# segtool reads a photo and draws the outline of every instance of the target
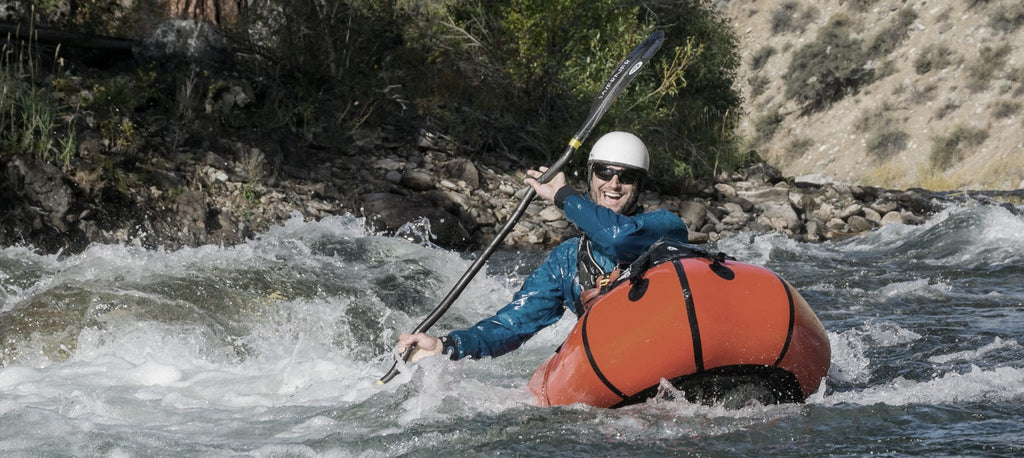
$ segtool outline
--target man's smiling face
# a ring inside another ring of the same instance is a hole
[[[591,173],[590,182],[590,196],[597,204],[608,208],[619,214],[623,214],[631,210],[635,195],[637,191],[637,185],[634,183],[627,184],[623,183],[620,175],[616,174],[608,180],[600,178],[598,173]],[[599,164],[595,164],[594,167],[605,167],[617,171],[623,171],[627,169],[611,165]]]

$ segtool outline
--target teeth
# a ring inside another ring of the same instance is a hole
[[[612,199],[616,199],[621,198],[622,195],[621,194],[613,193],[605,193],[605,196]]]

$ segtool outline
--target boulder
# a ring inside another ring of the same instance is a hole
[[[427,191],[435,189],[435,180],[432,174],[424,170],[418,169],[413,169],[405,172],[402,176],[400,182],[401,185],[409,189],[416,191]]]
[[[706,205],[700,202],[690,200],[692,201],[685,201],[680,203],[678,213],[681,218],[689,228],[699,228],[703,227],[708,219],[707,216],[708,213]]]
[[[784,230],[797,231],[801,225],[801,220],[792,206],[787,203],[767,203],[762,205],[762,215],[766,217],[771,223],[771,227],[777,230]]]
[[[462,249],[468,247],[471,241],[469,232],[457,216],[423,198],[389,193],[374,193],[360,196],[362,213],[365,218],[368,231],[393,235],[408,224],[415,224],[424,219],[429,223],[429,232],[432,238],[430,241],[442,247],[454,249]]]
[[[893,210],[885,214],[881,219],[880,224],[884,226],[888,224],[905,224],[903,216],[899,211]]]
[[[183,19],[169,19],[158,25],[150,36],[144,40],[136,51],[136,55],[145,62],[152,62],[172,67],[184,64],[194,64],[201,68],[227,68],[232,63],[233,53],[222,35],[214,25],[202,21]]]

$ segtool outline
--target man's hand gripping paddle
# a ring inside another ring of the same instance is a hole
[[[537,180],[542,183],[546,183],[559,172],[571,158],[572,154],[581,146],[593,128],[620,94],[661,46],[664,40],[664,33],[660,30],[652,33],[649,37],[630,52],[609,78],[597,97],[586,120],[570,141],[566,150]],[[500,229],[491,243],[472,264],[442,301],[412,332],[414,334],[427,331],[446,312],[491,255],[502,242],[523,215],[537,193],[531,186],[505,225]],[[399,374],[397,360],[388,372],[377,382],[384,385]],[[403,361],[408,361],[415,348],[409,348],[402,355]]]

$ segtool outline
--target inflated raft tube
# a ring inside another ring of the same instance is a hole
[[[803,297],[784,279],[763,267],[737,262],[721,253],[712,254],[694,245],[662,242],[655,245],[620,276],[581,318],[557,352],[536,370],[528,384],[542,405],[587,404],[602,407],[618,407],[645,401],[656,394],[663,378],[674,385],[692,402],[746,401],[754,399],[762,403],[801,402],[818,388],[830,365],[830,346],[824,328]]]

